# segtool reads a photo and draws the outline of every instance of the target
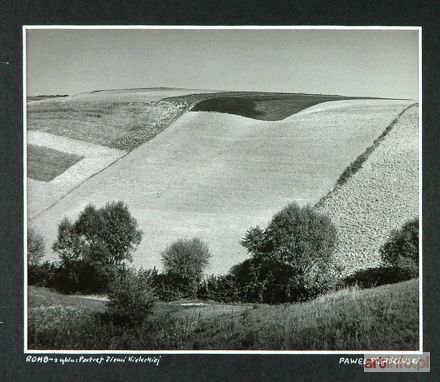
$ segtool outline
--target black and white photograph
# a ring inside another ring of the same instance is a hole
[[[23,26],[24,270],[24,353],[144,352],[150,354],[235,353],[260,354],[398,353],[423,351],[422,273],[422,202],[421,27],[124,26]]]

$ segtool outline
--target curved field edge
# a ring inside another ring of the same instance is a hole
[[[66,305],[60,297],[58,304],[30,308],[28,320],[29,349],[96,350],[100,349],[115,350],[259,350],[417,350],[419,346],[419,297],[418,279],[364,290],[346,289],[328,294],[306,303],[278,305],[248,304],[237,305],[215,304],[189,308],[172,304],[159,304],[152,315],[147,317],[141,326],[131,328],[109,325],[102,321],[97,314],[101,309],[88,302],[88,306]]]
[[[310,94],[296,93],[276,93],[248,92],[232,92],[228,93],[206,94],[189,110],[196,111],[215,112],[238,115],[259,120],[272,121],[280,121],[301,111],[321,103],[335,101],[339,101],[361,99],[380,99],[371,97],[351,97],[335,95]]]

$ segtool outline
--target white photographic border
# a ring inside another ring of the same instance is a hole
[[[22,25],[23,87],[23,188],[24,212],[23,232],[24,248],[23,252],[24,263],[23,267],[24,277],[24,300],[23,311],[24,323],[23,327],[24,339],[24,354],[159,354],[269,354],[273,355],[292,354],[312,355],[341,354],[362,354],[369,353],[392,354],[423,354],[423,267],[422,244],[423,240],[422,221],[422,110],[422,27],[418,26],[287,26],[224,26],[166,25],[135,25],[129,26],[103,25]],[[419,68],[418,78],[419,84],[419,195],[419,349],[415,351],[389,351],[377,349],[359,350],[320,350],[316,351],[298,350],[287,351],[281,350],[197,350],[34,350],[28,349],[28,332],[27,328],[28,318],[28,309],[27,240],[27,135],[27,103],[26,34],[27,30],[40,29],[76,30],[81,29],[90,30],[94,29],[107,30],[165,30],[169,29],[194,30],[384,30],[388,31],[397,30],[413,30],[418,31],[419,42],[418,46]]]

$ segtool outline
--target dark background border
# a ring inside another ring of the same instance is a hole
[[[437,170],[440,166],[438,151],[440,127],[438,121],[440,95],[439,91],[440,9],[438,1],[392,1],[388,0],[340,1],[259,1],[231,0],[179,1],[163,0],[129,1],[98,1],[72,0],[46,1],[4,0],[0,3],[0,137],[1,178],[0,183],[0,322],[0,381],[56,381],[60,380],[93,381],[97,380],[212,381],[218,380],[241,381],[351,380],[407,380],[416,378],[420,380],[434,380],[439,369],[437,351],[439,343],[436,328],[440,295],[435,274],[439,267],[439,179]],[[385,374],[364,374],[360,366],[338,366],[338,355],[163,355],[159,367],[144,365],[86,365],[64,366],[25,363],[23,351],[23,252],[22,237],[23,233],[22,130],[22,25],[336,25],[423,26],[423,248],[424,351],[431,351],[431,374],[389,373]]]

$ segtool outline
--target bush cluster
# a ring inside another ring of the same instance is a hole
[[[408,280],[413,277],[410,272],[398,267],[377,267],[375,268],[369,268],[360,270],[345,278],[339,283],[338,288],[344,288],[350,286],[358,286],[361,288],[371,288],[383,285],[396,283]]]
[[[226,275],[202,277],[211,256],[208,246],[199,238],[177,240],[165,249],[162,255],[163,273],[153,270],[135,270],[127,268],[127,261],[131,261],[131,252],[140,241],[141,235],[136,222],[122,202],[107,204],[103,209],[87,206],[74,224],[65,218],[59,225],[58,238],[52,248],[61,255],[58,263],[38,263],[39,254],[44,245],[41,237],[33,233],[28,243],[34,254],[28,264],[28,284],[54,288],[65,293],[81,292],[92,293],[100,292],[107,293],[110,299],[109,313],[113,319],[136,323],[151,311],[155,298],[165,301],[197,298],[225,302],[264,303],[273,304],[306,301],[335,288],[335,276],[331,273],[333,253],[337,238],[336,228],[327,216],[319,213],[310,206],[301,207],[294,203],[288,205],[274,216],[265,229],[254,227],[247,232],[241,243],[251,255],[249,259],[233,267]],[[418,276],[418,218],[406,223],[400,230],[394,231],[381,250],[384,267],[359,271],[339,282],[338,287],[357,284],[362,287],[371,287],[405,280]]]
[[[410,279],[418,277],[419,267],[418,269],[419,259],[419,219],[415,218],[405,222],[400,229],[392,231],[388,239],[380,249],[380,253],[383,265],[380,267],[360,270],[342,280],[339,287],[344,287],[353,285],[357,285],[364,288],[368,288],[405,281]]]
[[[29,225],[27,232],[27,262],[28,266],[32,266],[38,264],[44,256],[45,252],[45,246],[43,237],[40,232],[35,230]]]
[[[180,239],[169,246],[162,254],[162,262],[165,273],[158,278],[158,287],[162,295],[166,300],[180,298],[192,298],[196,297],[198,286],[201,280],[204,270],[208,264],[211,254],[207,245],[198,237],[187,240]]]
[[[108,284],[114,273],[128,261],[132,261],[132,252],[141,241],[142,233],[138,228],[136,220],[132,217],[127,207],[122,201],[109,203],[98,209],[92,205],[88,205],[80,214],[77,220],[73,224],[67,217],[59,223],[57,241],[53,244],[52,249],[59,254],[60,262],[57,272],[58,276],[58,288],[67,293],[79,292],[90,293],[98,293],[105,292],[108,288]]]
[[[387,242],[381,247],[380,251],[382,260],[386,266],[395,267],[401,269],[414,277],[418,277],[419,253],[419,219],[415,218],[407,222],[398,230],[393,230]]]
[[[154,293],[153,280],[152,276],[153,272],[149,270],[141,270],[127,269],[123,268],[118,271],[111,280],[108,290],[109,303],[107,304],[109,309],[108,313],[113,316],[113,320],[117,320],[135,325],[143,321],[144,318],[152,312],[153,307],[156,297]]]
[[[250,229],[241,242],[253,257],[237,265],[225,276],[212,276],[202,280],[203,272],[211,256],[208,246],[198,238],[176,241],[162,252],[163,274],[153,270],[138,274],[126,271],[124,260],[131,260],[131,251],[140,241],[140,233],[135,222],[122,202],[108,204],[100,209],[88,205],[74,224],[65,218],[59,225],[58,238],[52,247],[60,256],[60,262],[52,265],[45,263],[30,269],[30,282],[55,288],[65,293],[80,292],[105,292],[114,297],[115,285],[125,285],[131,293],[135,292],[127,282],[127,274],[136,279],[138,285],[144,285],[162,300],[169,301],[185,298],[201,298],[229,302],[234,301],[276,303],[307,300],[327,290],[329,284],[325,275],[336,240],[336,229],[328,218],[316,212],[309,206],[301,207],[292,203],[275,215],[265,230],[255,227]]]
[[[253,228],[248,231],[242,242],[252,256],[250,259],[232,269],[231,273],[236,277],[240,284],[248,288],[249,297],[258,302],[277,303],[295,301],[303,301],[314,297],[328,290],[330,285],[330,276],[327,271],[331,268],[332,254],[336,245],[337,235],[336,228],[328,217],[317,212],[310,206],[301,207],[294,203],[291,203],[275,215],[264,231],[258,227]]]

